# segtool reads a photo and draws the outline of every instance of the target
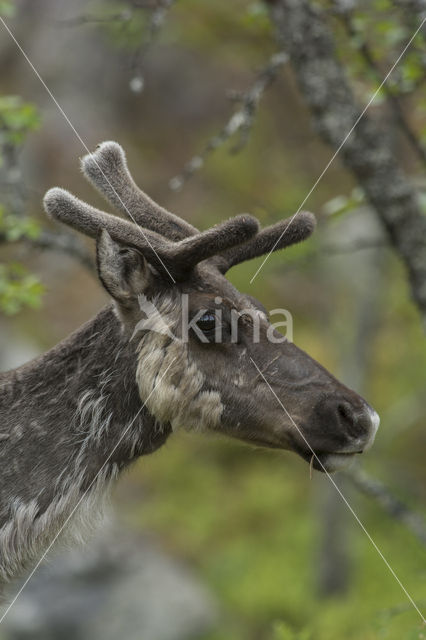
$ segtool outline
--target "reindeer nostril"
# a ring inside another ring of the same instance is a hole
[[[338,406],[338,413],[341,420],[352,425],[353,424],[355,419],[354,412],[352,408],[349,404],[345,402],[341,402]]]
[[[361,407],[355,407],[349,402],[345,400],[338,403],[337,412],[340,424],[346,431],[350,435],[359,439],[367,439],[367,445],[374,440],[374,437],[378,427],[379,422],[379,418],[376,412],[372,410],[369,406],[365,404]]]
[[[345,400],[339,402],[337,408],[337,414],[340,427],[349,435],[356,438],[363,438],[370,432],[371,424],[371,419],[368,413],[363,410],[353,406],[350,402]]]

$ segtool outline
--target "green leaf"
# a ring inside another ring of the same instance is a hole
[[[362,191],[359,187],[355,187],[351,192],[350,196],[343,195],[339,195],[326,202],[323,206],[323,211],[327,216],[335,218],[340,216],[360,206],[364,200],[364,195]]]
[[[28,133],[38,128],[40,120],[36,107],[30,103],[26,103],[18,96],[9,95],[11,96],[0,96],[0,143],[7,143],[15,145],[21,144]]]
[[[0,233],[5,236],[6,240],[10,242],[15,242],[24,238],[35,239],[39,236],[41,230],[39,224],[32,218],[25,216],[18,216],[5,212],[4,208],[0,206]]]
[[[44,291],[44,287],[36,276],[28,272],[24,266],[18,263],[7,264],[9,265],[0,264],[0,308],[6,315],[14,315],[26,307],[35,308],[39,308]]]

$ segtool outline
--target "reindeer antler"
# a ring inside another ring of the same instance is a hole
[[[312,213],[303,211],[277,223],[264,228],[254,237],[242,244],[227,250],[217,257],[216,265],[223,274],[233,266],[242,262],[286,247],[302,241],[309,237],[313,232],[316,225],[316,221],[315,217]]]
[[[94,208],[62,189],[51,189],[45,196],[44,202],[47,213],[52,217],[91,237],[98,237],[102,229],[106,229],[114,240],[138,248],[151,264],[174,280],[183,280],[198,262],[215,257],[211,264],[224,273],[231,267],[241,262],[291,245],[307,238],[315,229],[315,218],[312,213],[304,212],[265,228],[258,233],[259,225],[256,219],[247,215],[240,215],[201,233],[193,226],[158,205],[137,186],[128,170],[124,150],[116,142],[103,142],[95,152],[84,157],[82,161],[82,168],[85,175],[98,191],[122,213],[127,214],[136,224]]]
[[[171,242],[154,231],[142,228],[118,217],[101,211],[80,200],[65,190],[58,188],[53,188],[47,192],[43,201],[48,215],[95,239],[104,228],[115,241],[132,246],[140,250],[146,259],[160,271],[167,274],[176,280],[183,280],[196,264],[246,240],[256,234],[259,227],[256,219],[247,215],[237,216],[205,231],[176,242]]]
[[[186,237],[194,235],[199,232],[195,227],[165,209],[156,203],[136,185],[128,169],[125,152],[117,142],[108,141],[100,144],[95,152],[84,157],[81,162],[83,173],[98,191],[115,207],[122,213],[144,228],[152,230],[173,241],[178,241]]]

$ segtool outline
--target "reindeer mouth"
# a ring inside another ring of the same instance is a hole
[[[356,455],[362,454],[364,450],[344,451],[317,451],[303,447],[294,442],[289,450],[293,451],[307,462],[314,469],[323,473],[333,473],[344,469],[351,465]],[[264,440],[251,438],[243,439],[247,444],[264,448],[283,450],[283,446],[277,443],[268,442]]]
[[[310,449],[296,445],[293,450],[316,470],[325,473],[333,473],[342,470],[350,465],[353,461],[356,455],[362,454],[363,450],[335,451],[323,451]]]
[[[356,455],[362,454],[361,450],[356,452],[330,453],[325,453],[317,454],[317,458],[314,457],[313,464],[313,468],[322,472],[333,473],[344,469],[351,465]]]

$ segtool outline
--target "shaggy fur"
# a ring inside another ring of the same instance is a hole
[[[0,411],[2,430],[9,436],[0,443],[0,464],[2,479],[0,486],[0,581],[18,574],[36,558],[54,537],[78,502],[84,498],[72,520],[74,533],[81,530],[82,521],[96,519],[106,490],[119,471],[141,455],[152,452],[161,446],[172,430],[169,424],[158,422],[141,403],[136,378],[135,346],[130,344],[113,309],[109,305],[94,319],[46,354],[9,374],[0,374]],[[124,433],[125,437],[109,459],[110,454]]]
[[[215,430],[220,428],[223,407],[220,394],[216,391],[206,388],[206,378],[190,355],[188,345],[177,336],[180,316],[180,307],[177,299],[154,300],[161,321],[167,323],[170,331],[175,337],[171,338],[162,331],[157,331],[155,325],[151,325],[150,330],[141,339],[138,348],[138,363],[136,375],[141,398],[153,415],[163,422],[170,423],[174,431],[178,428]],[[161,378],[161,383],[156,382]]]

